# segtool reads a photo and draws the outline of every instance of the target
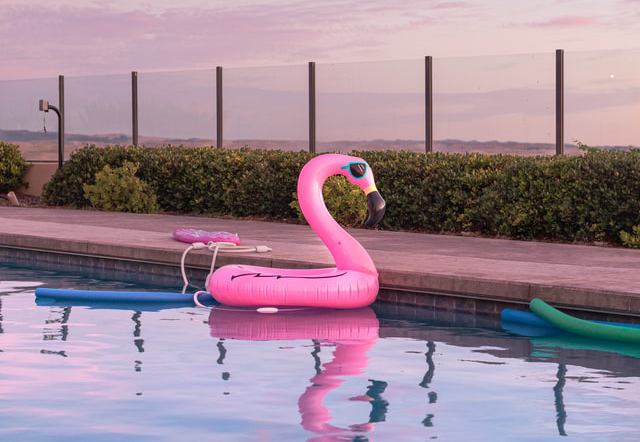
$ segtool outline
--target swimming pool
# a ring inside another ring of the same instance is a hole
[[[601,351],[587,343],[515,337],[500,330],[497,319],[388,305],[350,311],[292,311],[272,315],[218,308],[211,311],[195,308],[146,309],[141,306],[35,306],[33,292],[36,286],[115,289],[147,288],[130,283],[101,280],[50,271],[35,271],[0,263],[0,436],[5,440],[197,440],[249,441],[350,440],[404,441],[445,440],[549,440],[564,436],[595,440],[636,440],[640,425],[637,416],[640,405],[640,357]]]

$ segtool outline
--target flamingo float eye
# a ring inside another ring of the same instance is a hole
[[[364,177],[366,173],[367,169],[367,164],[363,162],[351,162],[347,165],[342,167],[342,169],[348,169],[351,176],[356,179],[360,179]]]

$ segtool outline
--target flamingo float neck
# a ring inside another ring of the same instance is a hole
[[[337,268],[341,270],[353,270],[376,275],[378,274],[372,259],[360,243],[342,228],[331,216],[325,204],[322,191],[325,181],[331,176],[339,174],[342,167],[349,162],[352,157],[338,154],[326,154],[314,158],[303,167],[298,180],[297,191],[301,211],[312,229],[328,248],[334,259]]]

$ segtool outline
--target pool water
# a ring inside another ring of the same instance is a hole
[[[247,310],[186,308],[146,309],[142,306],[95,306],[35,305],[34,290],[37,286],[104,289],[134,289],[134,284],[91,279],[70,274],[30,270],[0,264],[0,437],[4,440],[180,441],[189,440],[252,441],[308,441],[543,440],[571,437],[581,440],[637,440],[640,427],[640,359],[632,352],[616,353],[589,343],[513,336],[501,330],[496,319],[385,305],[350,311],[319,311],[299,310],[267,315]]]

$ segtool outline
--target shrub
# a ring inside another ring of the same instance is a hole
[[[625,231],[621,231],[620,234],[621,241],[624,246],[632,248],[640,248],[640,225],[632,226],[632,232],[630,233]]]
[[[121,167],[126,160],[139,164],[142,149],[133,147],[126,148],[121,146],[113,146],[102,149],[92,145],[72,152],[70,159],[65,164],[63,168],[57,170],[43,189],[43,200],[49,205],[68,205],[76,207],[86,207],[91,204],[84,194],[84,184],[95,184],[96,174],[107,165],[114,167]]]
[[[28,165],[20,153],[18,146],[0,141],[0,193],[5,193],[12,190],[15,190],[25,185],[24,176],[27,170]]]
[[[93,207],[103,210],[142,213],[154,212],[158,210],[156,194],[152,192],[147,184],[135,175],[138,169],[138,165],[127,161],[120,167],[113,168],[107,165],[95,175],[95,184],[83,184],[84,196],[90,201]]]
[[[353,227],[362,225],[367,215],[367,201],[363,191],[349,183],[346,178],[339,176],[335,176],[329,178],[325,183],[323,190],[323,195],[326,206],[332,216],[340,223],[344,225]],[[301,212],[297,197],[297,193],[293,193],[293,200],[289,205],[296,210],[299,220],[305,221],[304,215]]]
[[[621,232],[629,232],[640,223],[640,151],[627,152],[586,149],[581,157],[521,157],[505,155],[461,154],[424,154],[401,151],[355,152],[371,164],[378,188],[388,204],[381,228],[434,232],[470,232],[524,239],[548,239],[570,241],[597,241],[622,242]],[[105,166],[120,167],[126,160],[140,165],[137,174],[157,195],[160,209],[173,212],[223,214],[277,218],[295,218],[299,214],[292,200],[299,172],[312,155],[305,152],[294,152],[170,147],[149,149],[116,147],[102,148],[88,147],[76,152],[46,186],[45,199],[49,204],[88,206],[82,185],[95,183],[95,174]],[[364,217],[360,211],[367,202],[361,191],[337,179],[331,179],[324,190],[327,205],[339,222],[357,226]]]

